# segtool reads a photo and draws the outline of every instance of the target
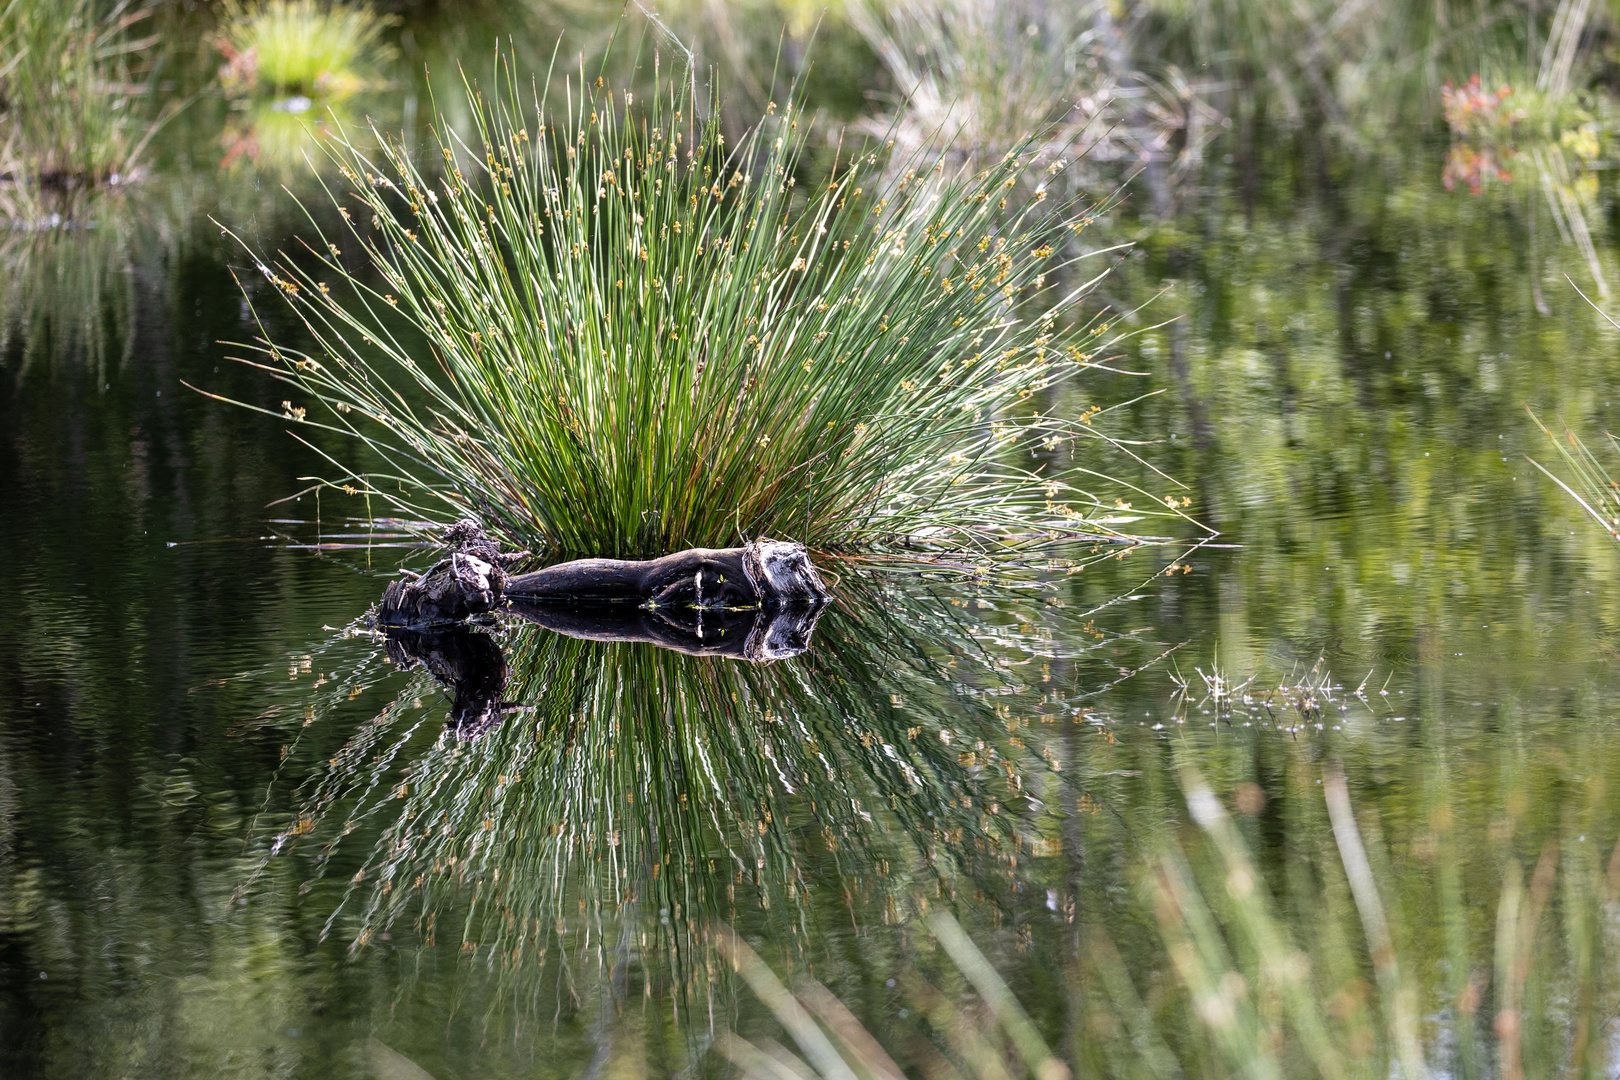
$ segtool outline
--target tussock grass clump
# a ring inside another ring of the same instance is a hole
[[[700,110],[689,69],[645,95],[569,80],[565,109],[536,94],[525,107],[514,80],[502,74],[494,95],[469,87],[476,130],[470,143],[441,123],[432,171],[387,139],[375,153],[337,139],[344,231],[258,267],[302,316],[316,346],[307,354],[265,344],[266,366],[297,386],[289,417],[358,436],[386,465],[329,479],[411,516],[438,520],[471,513],[512,543],[545,552],[640,556],[764,534],[799,539],[823,548],[872,548],[912,537],[977,550],[1031,536],[1112,536],[1103,497],[1030,472],[1033,451],[1092,434],[1088,424],[1035,415],[1032,395],[1085,367],[1106,343],[1106,325],[1079,315],[1078,232],[1092,220],[1084,207],[1016,192],[1027,173],[1055,174],[1065,162],[1037,160],[1032,139],[980,173],[883,169],[881,144],[841,153],[828,179],[806,181],[800,167],[811,125],[796,101],[771,108],[738,146],[727,146],[712,105]],[[357,247],[376,276],[350,273]]]
[[[1033,123],[1045,125],[1044,138],[1059,150],[1085,143],[1092,158],[1120,156],[1113,130],[1120,118],[1117,107],[1110,110],[1118,74],[1073,62],[1096,34],[1096,12],[1086,4],[1051,5],[1032,0],[852,0],[844,12],[889,70],[893,86],[905,94],[904,107],[892,121],[872,120],[868,124],[894,123],[894,135],[902,145],[951,155],[956,160],[983,161],[1006,152]],[[1136,160],[1141,148],[1132,145],[1129,156]],[[947,130],[953,135],[947,144],[939,136]]]
[[[247,7],[233,4],[221,44],[228,60],[220,75],[228,93],[250,93],[260,89],[277,93],[341,96],[361,88],[363,66],[375,55],[386,21],[367,5],[322,3],[317,0],[269,0]]]

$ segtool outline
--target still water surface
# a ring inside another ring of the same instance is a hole
[[[564,637],[517,620],[458,645],[506,708],[477,730],[446,728],[453,693],[402,652],[350,627],[413,552],[292,494],[319,464],[277,421],[204,398],[183,383],[275,409],[277,390],[218,343],[253,334],[229,269],[244,262],[209,213],[270,248],[298,232],[296,209],[272,187],[155,180],[103,233],[18,240],[4,269],[12,306],[0,361],[0,543],[14,600],[0,643],[0,1076],[586,1076],[725,1072],[724,1032],[787,1040],[721,948],[729,925],[786,979],[814,977],[911,1073],[933,1075],[976,1005],[923,920],[949,910],[1025,1005],[1045,1041],[1083,1076],[1235,1072],[1221,1033],[1235,1030],[1276,1057],[1285,1074],[1389,1075],[1403,1008],[1429,1066],[1452,1076],[1620,1069],[1615,953],[1620,757],[1614,751],[1619,552],[1524,457],[1551,458],[1524,406],[1596,437],[1620,396],[1615,333],[1573,292],[1615,272],[1609,211],[1594,214],[1595,265],[1563,241],[1534,182],[1445,193],[1438,148],[1423,143],[1347,159],[1282,139],[1258,160],[1207,169],[1168,225],[1114,224],[1145,239],[1105,289],[1125,309],[1167,284],[1128,360],[1148,378],[1059,389],[1048,406],[1069,412],[1164,389],[1110,416],[1111,430],[1164,437],[1148,456],[1190,486],[1194,513],[1231,546],[1145,551],[1069,573],[1069,552],[1016,586],[842,566],[838,596],[803,654],[765,666]],[[1389,994],[1323,793],[1340,761],[1407,998]],[[1231,817],[1198,823],[1187,808],[1204,783]],[[1226,703],[1209,694],[1215,673],[1248,687]]]

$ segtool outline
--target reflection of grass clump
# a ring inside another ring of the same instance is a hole
[[[46,227],[0,232],[0,284],[6,301],[0,307],[0,347],[11,346],[14,339],[21,342],[19,378],[31,368],[67,358],[92,364],[99,379],[103,375],[111,346],[121,340],[127,343],[135,308],[135,280],[129,264],[131,231],[128,211],[97,205],[103,219],[100,228]]]
[[[476,514],[507,538],[532,549],[629,556],[768,533],[850,548],[924,533],[968,546],[1036,533],[1106,534],[1107,525],[1051,501],[1063,486],[1023,470],[1033,450],[1085,435],[1087,426],[1012,414],[1032,394],[1084,366],[1107,341],[1075,315],[1071,237],[1091,219],[1012,192],[1019,179],[1060,170],[1025,144],[977,175],[897,170],[881,181],[876,153],[844,154],[831,181],[799,186],[798,161],[811,127],[796,103],[772,110],[738,147],[728,147],[716,122],[699,122],[687,72],[640,103],[597,86],[574,99],[570,116],[525,118],[515,95],[474,96],[480,144],[470,149],[446,128],[438,136],[448,175],[428,176],[400,146],[373,157],[347,143],[336,149],[350,190],[341,197],[348,235],[320,237],[309,258],[260,267],[303,317],[318,346],[308,357],[268,347],[277,370],[322,406],[332,429],[357,434],[389,464],[374,475],[342,477],[420,518]],[[337,253],[357,245],[381,277],[376,286],[351,274]]]
[[[435,931],[461,934],[460,948],[531,957],[541,928],[588,911],[592,922],[619,915],[635,919],[632,899],[668,917],[661,923],[682,966],[710,919],[793,919],[805,903],[810,851],[840,851],[866,865],[892,858],[897,865],[954,835],[994,849],[1007,838],[983,814],[1011,796],[1006,786],[961,759],[960,747],[999,738],[984,707],[948,723],[911,716],[893,700],[923,701],[948,679],[920,644],[948,642],[960,654],[955,676],[972,667],[970,649],[939,606],[912,604],[901,618],[877,605],[896,598],[869,594],[870,580],[851,580],[849,612],[824,627],[817,668],[717,663],[647,646],[584,642],[513,621],[498,640],[511,674],[503,718],[469,740],[445,730],[431,748],[413,740],[417,723],[434,727],[441,713],[407,707],[436,695],[423,680],[313,764],[323,773],[293,819],[270,844],[272,853],[319,843],[324,865],[351,831],[339,822],[376,821],[382,829],[347,890],[358,948],[404,919],[418,919],[430,945]],[[352,697],[357,681],[320,702],[318,716]],[[747,889],[733,873],[738,865],[751,868]]]
[[[177,223],[190,214],[191,202],[184,184],[168,183],[142,187],[138,198],[125,186],[63,193],[25,184],[0,187],[0,223],[0,252],[0,349],[17,380],[77,364],[93,374],[96,387],[134,352],[137,327],[162,323],[167,309],[167,277],[148,269],[173,252]]]
[[[0,168],[11,180],[64,190],[128,179],[157,126],[140,106],[148,88],[139,80],[143,69],[137,58],[157,42],[155,36],[141,37],[134,32],[152,10],[127,0],[105,10],[90,0],[70,0],[57,4],[9,0],[0,3]]]
[[[251,93],[259,89],[277,93],[341,96],[361,87],[363,66],[376,49],[385,22],[367,5],[322,4],[314,0],[267,0],[250,8],[235,7],[221,43],[228,60],[220,75],[229,93]]]
[[[304,169],[309,161],[323,159],[322,144],[352,119],[347,102],[331,102],[318,111],[308,99],[292,98],[277,100],[257,99],[244,112],[234,113],[221,138],[224,151],[220,166],[228,168],[245,158],[258,168],[288,173]]]

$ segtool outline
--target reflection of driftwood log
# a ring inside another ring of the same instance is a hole
[[[760,662],[784,658],[804,651],[824,605],[792,605],[767,608],[713,610],[665,608],[656,611],[627,604],[572,605],[511,601],[506,610],[517,617],[571,637],[610,642],[643,642],[693,655],[716,656]],[[453,697],[446,729],[459,739],[476,740],[521,706],[502,700],[511,676],[503,650],[495,637],[462,623],[428,630],[389,627],[384,630],[386,655],[403,671],[422,665]]]
[[[510,677],[502,648],[490,634],[475,631],[464,624],[428,631],[393,628],[386,629],[385,647],[388,657],[402,670],[408,670],[420,663],[454,695],[447,728],[460,738],[476,738],[499,723],[504,713],[514,707],[501,701]]]
[[[629,602],[649,612],[718,611],[823,605],[830,597],[802,545],[761,539],[734,549],[692,549],[645,562],[598,559],[579,560],[520,575],[508,575],[505,567],[524,555],[503,555],[473,522],[460,522],[447,531],[444,538],[452,553],[423,575],[389,584],[379,610],[379,622],[386,626],[429,627],[452,623],[500,608],[507,599],[539,603]],[[683,616],[673,616],[674,623],[690,622]]]
[[[805,651],[817,621],[826,607],[822,604],[771,605],[767,607],[714,609],[685,607],[648,608],[640,605],[608,603],[579,604],[539,603],[513,599],[505,609],[511,614],[570,637],[609,642],[644,642],[692,655],[717,656],[760,662],[785,658]]]

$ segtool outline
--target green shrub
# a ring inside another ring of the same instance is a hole
[[[431,174],[395,143],[371,154],[339,139],[332,145],[348,190],[334,193],[346,230],[258,268],[291,302],[317,344],[308,355],[267,343],[268,366],[298,388],[289,417],[356,435],[388,464],[329,480],[411,515],[437,520],[472,513],[510,541],[541,552],[638,556],[769,533],[846,551],[921,537],[952,548],[982,548],[1034,537],[1111,535],[1102,500],[1027,471],[1035,447],[1091,435],[1089,426],[1034,415],[1033,394],[1091,363],[1107,329],[1076,314],[1090,283],[1076,283],[1077,232],[1092,220],[1078,205],[1053,206],[1018,180],[1064,166],[1038,157],[1033,137],[978,175],[882,168],[880,146],[841,153],[830,178],[806,182],[798,168],[811,125],[796,101],[768,113],[738,147],[727,147],[711,104],[701,120],[689,69],[645,96],[568,82],[568,111],[557,116],[544,98],[524,110],[508,74],[490,97],[469,86],[477,132],[472,147],[442,123],[437,136],[445,171]],[[376,277],[351,275],[338,254],[344,245],[362,251]]]
[[[261,88],[272,92],[340,96],[361,88],[363,67],[376,52],[385,23],[368,5],[325,4],[315,0],[267,0],[250,8],[234,8],[221,44],[229,59],[220,76],[228,92],[249,93]]]

